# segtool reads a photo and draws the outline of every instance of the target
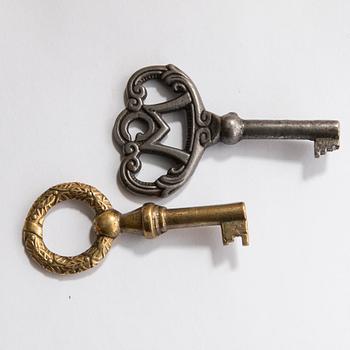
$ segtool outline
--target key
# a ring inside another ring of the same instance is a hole
[[[276,139],[309,140],[314,142],[314,154],[316,158],[328,152],[339,148],[339,122],[335,120],[243,120],[235,113],[229,113],[221,117],[215,114],[205,110],[200,95],[191,79],[183,72],[173,65],[145,67],[134,73],[128,82],[125,94],[126,107],[119,115],[116,120],[113,131],[114,140],[118,147],[121,155],[119,178],[126,188],[136,194],[166,197],[177,190],[186,183],[193,173],[205,149],[210,146],[220,141],[226,144],[234,144],[245,139]],[[142,168],[142,162],[140,158],[143,153],[156,154],[172,160],[174,164],[166,173],[153,181],[147,182],[139,180],[136,176]],[[185,147],[181,149],[165,145],[162,142],[170,130],[165,118],[167,114],[175,111],[184,111],[186,116],[184,133],[186,138]],[[147,104],[147,90],[144,84],[149,80],[156,80],[172,93],[174,97],[157,104]],[[144,125],[145,130],[132,137],[129,130],[130,125],[137,120]]]
[[[179,228],[220,225],[223,244],[226,245],[234,241],[235,237],[241,237],[243,245],[249,245],[246,211],[244,203],[239,203],[188,208],[170,209],[150,203],[146,203],[140,208],[126,214],[121,214],[113,208],[108,199],[98,190],[90,185],[74,182],[54,186],[43,193],[33,204],[26,218],[23,229],[23,239],[25,248],[29,256],[41,266],[49,271],[61,274],[72,274],[81,272],[93,267],[102,261],[111,247],[113,240],[118,237],[121,232],[142,235],[146,238],[155,238],[169,230]],[[95,211],[95,217],[93,221],[93,229],[96,234],[96,239],[90,248],[81,254],[72,257],[62,256],[52,252],[45,246],[43,234],[43,225],[46,214],[54,205],[65,200],[79,200],[88,204]]]
[[[120,219],[120,225],[124,232],[143,234],[145,238],[154,238],[170,229],[204,226],[220,225],[221,229],[223,245],[227,245],[235,240],[236,237],[241,237],[243,245],[248,245],[249,243],[246,219],[246,212],[244,203],[206,206],[174,209],[170,209],[150,203],[146,203],[142,207],[131,213],[122,215]],[[99,223],[100,218],[97,218],[96,231],[99,232],[98,227],[102,227]]]

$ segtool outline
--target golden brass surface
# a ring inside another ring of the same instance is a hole
[[[33,204],[26,218],[23,230],[23,236],[25,248],[28,254],[40,265],[49,271],[61,274],[71,274],[84,271],[98,264],[104,257],[110,248],[114,238],[102,235],[97,235],[96,239],[90,248],[81,254],[73,257],[65,257],[52,252],[47,248],[44,242],[42,229],[45,217],[48,211],[55,205],[65,200],[72,199],[80,200],[86,202],[95,212],[98,215],[112,208],[111,204],[105,196],[95,188],[91,186],[79,183],[66,183],[52,187],[42,194]]]
[[[147,238],[154,238],[170,229],[190,227],[219,225],[221,228],[223,244],[227,245],[234,241],[234,237],[241,237],[243,245],[249,245],[246,211],[244,203],[173,209],[169,209],[150,203],[146,203],[140,208],[125,214],[121,214],[113,209],[109,201],[102,193],[92,186],[76,182],[55,185],[42,194],[33,204],[26,218],[23,229],[23,238],[26,251],[38,264],[49,271],[61,274],[72,274],[81,272],[97,265],[105,256],[109,250],[113,241],[121,232],[139,234]],[[68,199],[80,200],[87,203],[95,212],[95,217],[93,221],[93,228],[96,234],[96,239],[90,248],[77,256],[70,257],[62,256],[52,252],[46,247],[43,237],[43,225],[46,214],[55,204]]]
[[[120,213],[113,209],[110,209],[103,212],[95,217],[93,223],[93,228],[95,232],[97,235],[101,235],[115,239],[119,234],[120,232]]]

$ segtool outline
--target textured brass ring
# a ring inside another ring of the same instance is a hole
[[[54,205],[65,200],[79,200],[87,203],[95,212],[96,216],[112,209],[111,203],[102,193],[92,186],[75,182],[57,185],[52,187],[42,194],[33,204],[26,218],[23,230],[23,236],[25,248],[27,252],[36,262],[47,270],[61,274],[70,274],[83,271],[95,266],[104,258],[111,246],[112,242],[116,235],[110,236],[102,234],[98,234],[95,241],[89,249],[79,255],[71,257],[62,256],[52,252],[47,248],[43,240],[43,225],[46,214]]]

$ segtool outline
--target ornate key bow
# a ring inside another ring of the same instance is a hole
[[[334,120],[322,121],[318,120],[308,121],[286,120],[243,120],[235,113],[229,113],[221,117],[205,110],[200,96],[194,84],[188,76],[178,68],[173,65],[146,67],[135,72],[128,82],[125,94],[126,108],[118,115],[113,132],[115,141],[120,146],[122,159],[119,174],[122,183],[132,192],[146,195],[167,196],[182,186],[193,173],[206,147],[221,141],[227,144],[234,144],[243,139],[303,139],[314,141],[314,147],[315,157],[325,153],[339,148],[339,122]],[[140,158],[141,153],[152,153],[168,157],[174,160],[176,165],[170,168],[167,173],[153,182],[145,182],[138,179],[136,175],[140,172],[142,165]],[[185,149],[179,149],[162,144],[161,141],[171,129],[163,119],[164,114],[181,110],[185,110],[187,127]],[[176,97],[165,102],[154,104],[144,104],[148,93],[143,83],[154,78],[176,93]],[[143,133],[138,133],[133,139],[129,131],[130,122],[141,120],[147,125],[147,130]]]

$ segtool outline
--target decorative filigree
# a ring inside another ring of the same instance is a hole
[[[126,90],[126,109],[119,114],[114,127],[114,137],[121,150],[122,158],[119,174],[121,180],[130,191],[140,193],[149,195],[166,196],[180,187],[191,175],[205,148],[215,141],[216,134],[212,132],[213,114],[205,111],[199,93],[190,78],[174,65],[146,67],[136,72],[129,80]],[[153,153],[167,157],[175,161],[175,166],[169,169],[167,173],[153,182],[143,182],[136,177],[142,167],[140,157],[141,153]],[[170,112],[184,110],[186,113],[187,137],[184,150],[164,145],[160,143],[170,130],[162,115]],[[145,104],[147,91],[143,84],[150,79],[158,80],[177,94],[175,98],[162,103],[150,105]],[[147,127],[146,132],[137,134],[133,139],[128,131],[130,123],[138,119],[143,121]]]
[[[96,215],[100,214],[105,211],[112,208],[111,204],[108,200],[102,193],[92,186],[76,182],[71,183],[65,183],[52,187],[42,194],[34,203],[28,213],[23,230],[23,238],[26,251],[35,261],[47,270],[61,274],[70,274],[83,271],[97,265],[104,257],[110,248],[113,240],[112,238],[101,235],[98,236],[92,246],[86,251],[79,255],[71,257],[67,257],[56,254],[50,251],[46,246],[43,240],[42,228],[45,216],[50,209],[59,202],[72,199],[79,200],[87,203],[94,210]]]

